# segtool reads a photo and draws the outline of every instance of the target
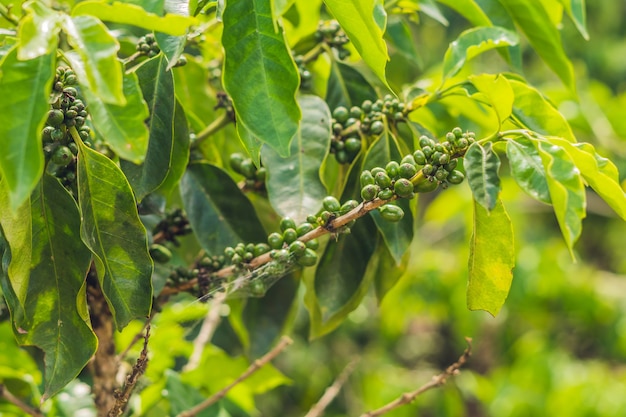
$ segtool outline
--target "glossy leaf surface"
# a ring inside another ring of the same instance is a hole
[[[526,139],[517,139],[508,141],[506,150],[512,175],[519,186],[527,193],[534,198],[547,204],[551,204],[549,190],[544,167],[540,156],[535,145]]]
[[[33,1],[28,1],[22,6],[27,15],[20,22],[18,30],[18,58],[21,60],[27,60],[55,52],[58,44],[58,36],[62,26],[63,18],[62,14],[51,9],[45,6],[43,2]]]
[[[183,175],[187,166],[189,160],[190,148],[189,146],[190,142],[189,127],[183,107],[177,99],[176,105],[173,123],[174,123],[174,130],[172,150],[171,163],[166,177],[160,186],[159,191],[166,194],[171,192],[179,182]]]
[[[498,172],[500,165],[500,160],[497,154],[493,150],[490,142],[483,146],[476,142],[468,148],[464,158],[464,167],[466,172],[467,180],[476,201],[489,212],[495,208],[500,190],[500,180]]]
[[[326,92],[326,100],[331,110],[339,106],[343,106],[349,108],[352,106],[360,106],[364,100],[374,100],[377,96],[376,92],[359,71],[348,65],[340,62],[334,61],[332,64]]]
[[[453,9],[463,16],[475,26],[490,26],[491,22],[489,17],[481,8],[475,0],[439,0],[437,1]]]
[[[559,0],[563,5],[568,14],[574,23],[577,29],[582,36],[585,40],[589,40],[589,34],[587,29],[586,20],[586,11],[585,0]]]
[[[471,76],[469,78],[478,91],[472,97],[479,101],[484,101],[490,105],[495,112],[500,126],[508,119],[512,112],[514,101],[514,93],[509,82],[505,77],[499,75],[481,74],[483,75]]]

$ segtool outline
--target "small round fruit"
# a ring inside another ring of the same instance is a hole
[[[311,223],[307,222],[304,222],[297,226],[296,230],[298,237],[302,236],[314,229],[314,227]]]
[[[420,165],[424,165],[426,162],[426,157],[422,150],[417,150],[413,153],[414,161],[415,159],[416,164]]]
[[[339,106],[333,110],[332,117],[338,122],[343,124],[349,117],[350,114],[347,108],[342,106]]]
[[[340,210],[341,206],[340,202],[335,197],[331,196],[326,196],[323,200],[323,205],[324,209],[330,212],[337,212]]]
[[[51,126],[57,127],[61,125],[63,122],[65,117],[63,111],[56,109],[54,109],[49,111],[48,116],[47,123]]]
[[[404,198],[412,198],[414,194],[414,187],[410,180],[403,178],[399,178],[394,184],[394,191],[399,197]]]
[[[235,254],[236,253],[234,248],[229,246],[224,249],[224,253],[225,257],[230,258],[232,258]]]
[[[434,170],[434,167],[430,164],[426,164],[422,169],[423,174],[426,176],[428,176],[432,174]]]
[[[435,174],[435,178],[439,181],[443,181],[444,180],[448,177],[449,173],[445,169],[441,168],[437,170]]]
[[[256,171],[256,167],[252,161],[251,159],[245,159],[241,162],[240,169],[240,173],[245,177],[249,179],[254,179],[255,177]]]
[[[359,205],[359,202],[355,200],[348,200],[341,206],[340,210],[340,214],[343,215],[349,212],[355,208]]]
[[[424,135],[419,138],[419,144],[420,148],[429,147],[433,146],[434,145],[434,141],[426,136]]]
[[[292,229],[296,229],[296,225],[295,220],[287,216],[282,218],[281,217],[280,225],[279,225],[281,232],[283,232],[288,229],[290,228]]]
[[[449,163],[445,164],[444,168],[448,171],[450,172],[454,170],[457,166],[458,164],[458,160],[456,159],[452,159]]]
[[[463,182],[464,178],[464,174],[460,171],[456,170],[452,170],[449,174],[446,180],[452,184],[459,184]]]
[[[63,90],[64,93],[70,96],[75,97],[77,96],[77,92],[76,88],[72,87],[65,87]]]
[[[383,219],[392,222],[397,222],[401,220],[404,216],[404,212],[402,208],[398,206],[389,204],[383,206],[378,209]]]
[[[54,164],[61,166],[67,166],[72,161],[74,157],[69,147],[65,146],[59,146],[54,152],[51,159]]]
[[[345,142],[345,149],[348,153],[353,154],[357,154],[361,149],[362,145],[360,140],[355,138],[348,138]]]
[[[240,173],[241,167],[241,163],[246,159],[244,155],[240,153],[235,153],[231,154],[229,159],[229,163],[232,169],[237,172]]]
[[[352,108],[351,106],[349,113],[350,117],[357,119],[359,119],[362,117],[363,113],[362,109],[361,108],[357,106],[353,106]]]
[[[296,240],[290,244],[288,249],[289,251],[297,256],[303,255],[307,248],[306,244],[302,241]]]
[[[372,106],[373,104],[371,100],[365,100],[361,105],[361,110],[362,108],[363,112],[368,113],[372,110]]]
[[[441,155],[438,161],[440,165],[445,165],[449,163],[450,162],[450,158],[449,154],[445,153],[442,155]]]
[[[261,256],[262,255],[270,251],[271,249],[269,245],[265,243],[259,243],[254,246],[254,250],[253,252],[255,257]]]
[[[387,173],[391,178],[395,178],[398,176],[399,172],[399,166],[398,162],[394,161],[390,161],[386,166],[385,169]]]
[[[361,189],[361,197],[366,201],[370,201],[375,199],[379,191],[379,187],[374,184],[370,184],[365,186]]]
[[[309,248],[307,248],[302,255],[297,258],[297,261],[299,265],[307,267],[313,266],[317,263],[318,257],[317,253],[313,250]]]
[[[270,257],[275,260],[282,262],[287,261],[289,258],[289,251],[286,249],[277,249],[279,250],[274,250],[270,252]]]
[[[405,156],[401,159],[400,165],[407,163],[411,164],[412,165],[416,165],[416,162],[414,156],[411,154],[409,154]]]
[[[453,132],[448,132],[445,137],[447,141],[452,142],[452,143],[456,142],[456,137]]]
[[[463,133],[461,128],[460,127],[456,127],[452,129],[451,133],[458,139],[460,139],[461,138]]]
[[[428,179],[426,179],[416,184],[414,184],[414,192],[419,193],[424,193],[431,192],[437,189],[438,185],[438,181],[431,181]]]
[[[64,81],[66,85],[71,86],[76,84],[77,82],[77,77],[73,74],[69,74],[71,75],[66,75]]]
[[[284,242],[283,235],[279,233],[275,232],[272,232],[268,237],[268,243],[271,249],[281,249],[283,245]]]
[[[258,168],[255,174],[255,178],[256,180],[261,182],[265,181],[267,174],[267,170],[265,167],[262,167]]]
[[[283,233],[283,239],[285,243],[290,244],[296,240],[298,236],[296,230],[292,228],[287,228]]]
[[[370,127],[370,132],[374,134],[381,134],[384,130],[384,126],[383,122],[377,120],[372,123]]]
[[[346,149],[341,149],[343,150],[339,150],[335,155],[336,159],[338,163],[343,164],[348,163],[350,159],[348,153],[344,150]]]
[[[319,248],[319,240],[315,238],[306,242],[307,249],[308,248],[315,250]]]
[[[149,253],[153,260],[158,263],[167,263],[171,259],[172,255],[171,251],[166,247],[162,245],[158,244],[152,244],[149,249]]]
[[[376,174],[375,179],[377,185],[382,189],[384,189],[390,187],[392,182],[390,176],[385,172],[380,172]]]
[[[399,175],[401,178],[405,178],[409,179],[413,177],[417,172],[417,168],[412,164],[408,163],[404,163],[400,165],[399,170]]]
[[[390,188],[387,188],[382,190],[378,193],[378,198],[380,198],[382,200],[388,200],[394,197],[394,190]]]
[[[44,143],[52,141],[52,133],[55,129],[54,127],[50,126],[46,126],[42,131],[42,139]]]

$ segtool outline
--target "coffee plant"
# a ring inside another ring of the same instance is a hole
[[[309,337],[321,337],[337,328],[360,304],[371,286],[381,301],[406,270],[411,242],[429,237],[414,235],[422,206],[457,187],[467,188],[473,197],[466,307],[497,315],[509,293],[515,262],[513,229],[501,190],[506,176],[531,197],[551,207],[572,260],[585,216],[588,187],[626,221],[626,201],[615,164],[599,154],[591,143],[578,142],[564,115],[523,74],[521,35],[574,98],[577,93],[574,69],[562,46],[558,26],[566,13],[586,37],[584,1],[418,1],[266,0],[105,2],[98,0],[48,2],[29,0],[19,7],[0,5],[0,137],[4,144],[0,159],[1,286],[16,341],[42,362],[43,382],[26,385],[2,376],[0,382],[23,398],[10,404],[10,411],[61,416],[59,395],[79,380],[90,384],[95,403],[84,406],[100,415],[144,415],[153,406],[169,415],[197,415],[187,411],[219,387],[197,376],[199,370],[175,366],[174,359],[189,358],[190,352],[171,353],[171,363],[137,383],[151,347],[147,325],[173,304],[229,303],[230,311],[220,324],[221,348],[255,357],[267,351],[289,327],[300,302],[309,311]],[[426,18],[447,24],[440,5],[471,23],[441,53],[434,71],[422,72],[420,45],[413,34]],[[229,397],[211,406],[216,415],[249,415],[254,408],[252,397],[282,382],[271,370],[266,388],[245,385],[250,394]],[[127,328],[145,339],[144,350],[128,359],[116,334]],[[155,399],[149,384],[180,393]],[[482,68],[479,55],[498,62],[501,72]]]

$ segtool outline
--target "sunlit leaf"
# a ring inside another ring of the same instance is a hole
[[[511,114],[513,109],[514,99],[514,94],[509,82],[505,77],[498,75],[483,74],[469,77],[470,81],[476,88],[479,92],[472,95],[473,99],[486,102],[492,107],[496,114],[499,122],[499,127]]]
[[[497,154],[492,150],[491,143],[487,143],[484,147],[475,141],[468,149],[464,157],[464,167],[466,172],[467,180],[476,201],[489,212],[495,208],[500,190],[500,179],[498,173],[500,165],[500,160]]]
[[[491,22],[488,16],[474,0],[438,0],[438,2],[446,5],[459,13],[475,26],[491,26]]]
[[[546,173],[540,156],[535,146],[529,140],[521,138],[508,141],[506,150],[512,175],[519,186],[527,193],[534,198],[547,204],[551,204],[550,196],[546,177]]]
[[[28,1],[22,6],[26,14],[20,21],[18,29],[18,56],[19,60],[27,60],[55,52],[58,45],[58,36],[62,26],[63,18],[62,14],[47,7],[43,2],[35,1]]]
[[[165,386],[164,395],[169,401],[171,414],[176,415],[189,410],[193,407],[201,403],[206,398],[199,390],[181,381],[180,375],[176,372],[168,369],[165,373]],[[195,414],[200,417],[221,417],[223,410],[219,403],[217,403]]]
[[[488,212],[478,201],[474,200],[474,210],[473,231],[470,246],[469,271],[469,279],[467,293],[467,300],[468,308],[472,310],[485,310],[494,316],[498,314],[508,295],[513,276],[512,272],[515,262],[515,257],[513,231],[511,221],[500,199],[497,199],[492,210]]]
[[[586,21],[586,11],[585,0],[559,0],[561,4],[562,4],[578,30],[585,40],[589,40],[589,34],[587,30]]]
[[[168,194],[176,187],[183,175],[189,160],[190,149],[189,144],[190,142],[189,129],[185,113],[181,104],[177,99],[174,117],[174,126],[173,143],[171,157],[170,167],[167,175],[163,182],[159,187],[159,191],[164,194]]]

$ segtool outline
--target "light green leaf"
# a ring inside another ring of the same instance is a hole
[[[616,167],[611,161],[597,154],[593,146],[587,143],[571,143],[561,138],[549,137],[547,139],[552,143],[561,147],[569,154],[584,179],[606,202],[622,219],[626,220],[626,197],[622,188],[619,182],[619,175]]]
[[[203,401],[206,397],[197,389],[181,381],[180,374],[168,368],[165,372],[165,382],[164,397],[169,400],[170,410],[170,414],[175,416],[190,409]],[[199,417],[222,417],[222,408],[219,402],[195,414]]]
[[[566,86],[572,91],[576,91],[574,71],[573,67],[562,46],[560,34],[558,29],[552,21],[548,12],[545,8],[545,3],[538,1],[516,0],[500,0],[500,3],[508,10],[510,14],[525,34],[533,47],[546,64],[554,71]]]
[[[336,61],[332,61],[331,70],[328,80],[328,85],[326,93],[326,101],[331,111],[340,105],[349,108],[352,106],[360,106],[364,100],[370,100],[374,97],[377,97],[377,93],[362,75],[354,68],[346,64]]]
[[[42,55],[34,59],[22,61],[18,59],[15,47],[3,59],[0,75],[0,108],[0,136],[3,148],[0,154],[0,172],[8,191],[11,209],[16,210],[29,196],[41,177],[44,167],[41,134],[49,108],[48,99],[51,85],[54,75],[54,58],[52,54]]]
[[[149,316],[152,300],[152,260],[148,252],[147,236],[146,231],[138,216],[136,203],[129,184],[121,171],[116,164],[105,156],[85,146],[77,135],[73,135],[79,146],[77,177],[78,185],[78,197],[82,219],[81,230],[81,238],[94,255],[94,260],[100,285],[119,330],[125,327],[132,319]]]
[[[18,328],[17,336],[20,344],[37,346],[44,351],[45,379],[45,388],[44,399],[52,396],[77,376],[95,352],[97,343],[96,338],[89,324],[85,291],[85,279],[91,260],[91,254],[80,239],[80,215],[74,199],[63,187],[55,177],[44,175],[38,187],[34,190],[31,202],[33,245],[32,249],[31,272],[25,304],[25,314],[23,321],[15,323]]]
[[[96,17],[103,21],[133,25],[147,30],[161,32],[169,35],[178,36],[184,35],[190,26],[198,24],[198,19],[182,15],[169,13],[162,17],[156,14],[149,12],[137,5],[115,1],[111,3],[97,0],[90,0],[78,3],[72,10],[72,16],[88,15]]]
[[[539,201],[549,204],[551,203],[546,174],[541,158],[535,146],[529,140],[522,138],[508,141],[506,150],[512,175],[519,186],[528,194]]]
[[[491,26],[491,22],[488,16],[474,0],[438,0],[438,2],[444,4],[459,13],[475,26]]]
[[[585,0],[559,0],[563,5],[569,16],[571,18],[580,34],[582,35],[585,40],[589,40],[589,34],[587,30],[586,23],[586,13]]]
[[[513,277],[512,270],[515,263],[515,257],[513,231],[511,221],[500,199],[498,199],[491,211],[487,211],[478,201],[474,200],[474,210],[473,231],[470,244],[469,273],[469,279],[467,293],[467,302],[469,310],[485,310],[495,317],[500,310],[508,295]]]
[[[324,2],[331,13],[337,20],[363,59],[383,83],[388,87],[385,72],[385,68],[389,58],[387,48],[383,38],[385,28],[385,24],[379,25],[374,18],[374,12],[377,2],[373,0],[357,0],[353,1],[335,0],[325,0]]]
[[[235,245],[240,242],[266,242],[267,236],[256,215],[253,206],[226,172],[215,166],[205,163],[193,163],[188,166],[187,170],[180,183],[180,192],[184,207],[193,230],[201,245],[209,254],[216,255],[222,253],[225,247]]]
[[[44,2],[32,1],[27,2],[22,6],[25,12],[25,16],[20,21],[18,29],[18,59],[23,61],[33,59],[42,55],[56,53],[56,49],[58,45],[58,36],[61,29],[64,16],[60,13],[55,11],[45,6]]]
[[[160,54],[144,63],[136,72],[144,99],[148,105],[150,116],[148,123],[149,137],[148,148],[144,162],[139,166],[123,160],[121,165],[139,201],[159,187],[168,175],[172,161],[174,127],[173,123],[175,108],[175,104],[173,77],[171,71],[167,71],[167,62],[164,56]]]
[[[481,74],[468,77],[471,83],[475,86],[479,93],[472,94],[472,98],[488,103],[494,110],[498,118],[500,127],[504,121],[508,119],[512,112],[514,100],[514,93],[507,79],[500,75]]]
[[[497,154],[493,150],[490,141],[484,147],[475,141],[468,149],[464,157],[464,167],[466,172],[467,180],[475,200],[489,212],[494,209],[497,203],[500,190],[500,179],[498,173],[500,165],[500,160]]]
[[[509,83],[513,90],[515,95],[515,99],[513,111],[513,117],[517,121],[524,127],[541,134],[561,137],[575,143],[576,140],[570,126],[564,117],[547,99],[543,97],[539,91],[525,83],[517,80],[510,79]]]
[[[289,151],[289,142],[296,132],[301,115],[295,96],[299,85],[299,77],[296,66],[286,45],[282,31],[276,32],[272,21],[271,3],[264,0],[230,0],[224,12],[223,19],[224,25],[222,42],[225,52],[223,76],[225,89],[233,101],[238,124],[243,124],[251,134],[274,149],[282,156],[287,156]]]
[[[445,26],[449,25],[448,21],[439,8],[433,0],[420,0],[418,7],[420,11]]]
[[[374,274],[374,287],[379,306],[381,304],[384,298],[391,289],[395,286],[406,271],[410,255],[410,251],[407,251],[402,258],[400,263],[397,264],[387,245],[378,245],[376,252],[374,256],[378,257],[378,261],[377,270]]]
[[[265,146],[262,150],[262,158],[268,172],[266,184],[269,199],[272,206],[280,216],[287,216],[293,218],[298,223],[304,221],[309,214],[315,213],[320,209],[322,199],[327,195],[327,191],[320,179],[320,169],[323,161],[329,150],[330,145],[331,129],[330,123],[331,117],[330,112],[324,100],[316,96],[310,95],[302,95],[298,101],[303,113],[303,118],[298,131],[291,142],[290,157],[282,158],[272,149]]]
[[[561,147],[538,141],[537,148],[547,174],[547,181],[554,210],[563,236],[572,257],[574,259],[573,247],[582,232],[582,220],[586,214],[586,198],[584,186],[579,170],[568,153]]]
[[[85,15],[72,17],[66,16],[64,30],[68,36],[68,41],[82,59],[87,77],[86,80],[78,80],[100,98],[103,102],[120,105],[124,105],[126,101],[123,90],[123,68],[117,57],[119,45],[115,37],[110,34],[104,24],[94,17]]]
[[[519,39],[516,33],[501,27],[490,26],[488,27],[478,27],[469,29],[461,33],[457,39],[450,44],[445,54],[444,59],[443,68],[444,78],[449,78],[458,73],[466,62],[476,56],[491,49],[507,46],[513,46],[518,44]]]
[[[214,94],[210,89],[206,81],[209,77],[207,69],[195,60],[190,59],[186,65],[178,68],[173,72],[176,98],[182,103],[185,103],[184,110],[192,128],[197,132],[207,126],[208,122],[216,118],[217,113],[215,109],[216,101]]]

